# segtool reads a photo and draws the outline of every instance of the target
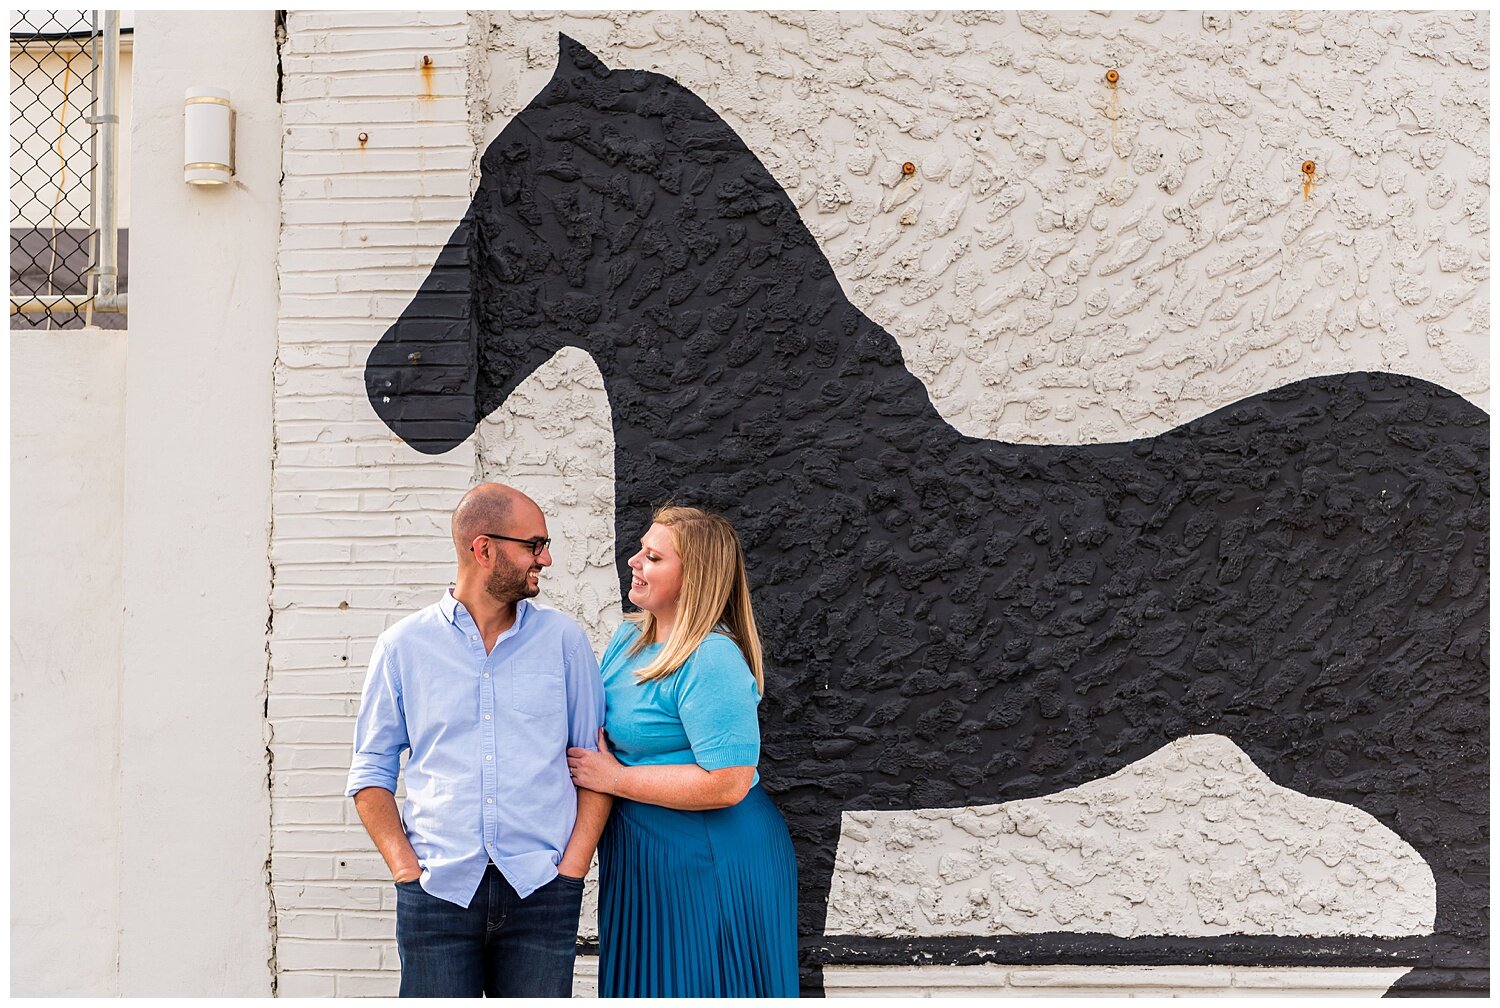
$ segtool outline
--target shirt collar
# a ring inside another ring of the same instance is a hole
[[[441,610],[446,619],[452,624],[457,626],[458,614],[461,604],[456,598],[453,592],[453,586],[449,586],[445,591],[440,603]],[[530,599],[520,599],[517,604],[516,620],[511,629],[518,629],[526,618],[526,614],[533,605]]]
[[[445,591],[440,603],[441,609],[444,615],[449,622],[456,625],[457,621],[457,612],[459,603],[453,593],[453,586],[449,586]]]

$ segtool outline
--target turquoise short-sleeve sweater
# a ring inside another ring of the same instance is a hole
[[[663,645],[654,643],[635,655],[628,654],[642,632],[633,622],[625,621],[606,647],[601,667],[606,696],[605,726],[614,755],[625,765],[697,764],[707,770],[757,765],[759,754],[758,706],[760,698],[751,669],[734,641],[720,632],[711,633],[680,668],[668,676],[641,684],[634,673],[654,659]]]

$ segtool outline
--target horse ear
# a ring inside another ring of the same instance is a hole
[[[570,67],[587,72],[595,76],[606,76],[610,71],[595,54],[575,39],[560,33],[559,42],[558,71],[562,72],[565,68]]]

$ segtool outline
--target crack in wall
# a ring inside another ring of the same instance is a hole
[[[273,860],[276,834],[274,824],[274,727],[270,719],[271,680],[273,664],[272,643],[275,615],[276,566],[273,557],[276,515],[274,506],[279,450],[277,427],[277,397],[273,391],[271,402],[270,492],[268,513],[266,555],[269,574],[265,639],[265,670],[262,689],[262,729],[265,748],[267,809],[267,852],[264,868],[267,897],[268,928],[270,937],[267,965],[271,996],[276,997],[279,981],[278,955],[279,925],[274,879]],[[274,20],[275,45],[277,56],[276,100],[279,118],[282,108],[282,88],[285,74],[284,49],[287,38],[285,11],[277,11]],[[274,375],[282,361],[279,346],[272,363],[273,390],[275,386]],[[277,184],[278,202],[285,183],[284,147],[283,168]],[[275,281],[278,302],[280,297],[280,273],[277,269]]]

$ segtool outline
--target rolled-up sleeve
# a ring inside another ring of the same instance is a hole
[[[353,757],[347,782],[346,795],[353,795],[365,787],[380,787],[392,792],[396,791],[401,755],[409,746],[398,673],[392,654],[383,641],[377,641],[371,658],[356,722]]]
[[[604,724],[605,696],[600,669],[587,638],[581,631],[570,635],[571,639],[565,662],[565,684],[567,701],[569,746],[598,750],[598,730]]]

